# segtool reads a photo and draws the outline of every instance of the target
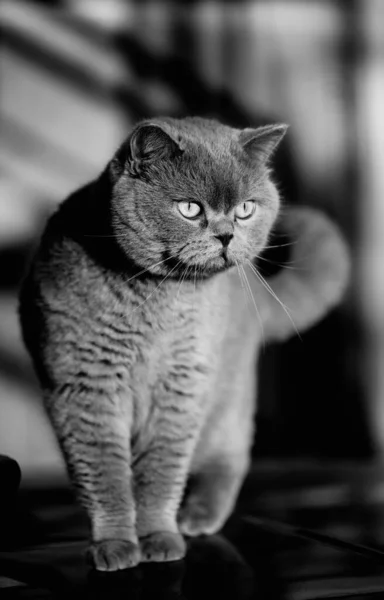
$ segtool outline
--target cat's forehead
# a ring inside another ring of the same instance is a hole
[[[207,155],[198,157],[200,158],[193,157],[192,163],[190,160],[182,161],[185,165],[181,165],[180,177],[176,175],[175,185],[180,199],[184,199],[193,200],[207,204],[214,210],[220,212],[228,212],[243,198],[247,195],[247,184],[241,179],[230,161],[223,163],[218,163]]]
[[[180,144],[184,151],[178,166],[179,171],[174,182],[179,194],[187,193],[189,198],[208,203],[213,210],[227,212],[246,196],[250,178],[249,170],[244,163],[242,150],[238,142],[239,131],[215,121],[196,117],[192,117],[178,120],[169,118],[163,120],[173,137],[180,140]]]
[[[230,147],[216,145],[214,138],[210,144],[198,142],[187,147],[181,161],[180,166],[183,173],[183,179],[192,194],[198,196],[199,200],[207,202],[214,210],[226,212],[235,206],[247,193],[249,186],[249,175],[239,161],[237,156],[231,151]]]
[[[202,147],[212,152],[217,155],[228,153],[232,150],[236,149],[239,131],[213,120],[196,117],[190,117],[182,119],[165,118],[161,120],[161,124],[166,127],[174,138],[180,141],[181,146],[187,148],[195,147],[201,149]]]

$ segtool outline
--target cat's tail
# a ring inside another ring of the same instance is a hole
[[[348,285],[350,269],[350,255],[345,241],[337,226],[325,215],[316,209],[305,207],[288,208],[283,214],[281,225],[292,241],[289,266],[266,280],[266,287],[263,287],[264,321],[264,331],[266,339],[284,340],[297,332],[301,332],[317,322],[340,301]],[[265,289],[269,286],[270,290]]]

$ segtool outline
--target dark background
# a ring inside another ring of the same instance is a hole
[[[384,447],[384,265],[384,119],[384,5],[381,0],[319,1],[153,2],[79,0],[50,2],[8,1],[2,3],[3,30],[1,43],[0,256],[0,453],[16,457],[27,480],[63,474],[63,465],[41,405],[39,391],[20,337],[16,314],[16,288],[46,217],[67,194],[99,173],[136,120],[155,115],[210,115],[239,128],[277,121],[289,122],[291,128],[275,159],[276,177],[286,202],[320,207],[338,223],[350,246],[353,260],[353,279],[342,305],[302,338],[265,350],[261,360],[261,383],[257,433],[254,452],[259,457],[310,457],[323,460],[371,457]],[[273,255],[271,260],[289,260],[289,256]]]

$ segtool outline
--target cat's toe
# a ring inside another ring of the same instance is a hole
[[[186,545],[184,539],[179,533],[167,532],[155,532],[145,537],[140,539],[142,560],[146,562],[162,562],[180,560],[185,556],[186,550]]]
[[[223,520],[213,508],[201,502],[191,502],[181,509],[178,520],[179,530],[183,535],[188,536],[210,535],[215,533],[223,526]]]
[[[103,540],[92,543],[88,550],[88,558],[93,567],[100,571],[114,571],[134,567],[139,564],[141,558],[140,549],[138,545],[132,542],[124,540]]]

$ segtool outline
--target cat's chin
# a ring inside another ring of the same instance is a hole
[[[230,258],[226,256],[222,255],[222,256],[215,257],[209,260],[205,265],[204,271],[207,276],[211,275],[225,271],[234,266],[235,266],[235,262]]]
[[[183,281],[192,280],[206,279],[214,275],[225,271],[237,265],[234,259],[225,255],[220,255],[208,259],[203,265],[194,263],[183,262],[176,259],[173,261],[167,260],[167,270],[159,268],[159,272],[153,272],[149,269],[146,271],[157,277],[162,277],[164,276],[180,281],[181,276]],[[145,269],[143,269],[139,274],[144,273]]]

